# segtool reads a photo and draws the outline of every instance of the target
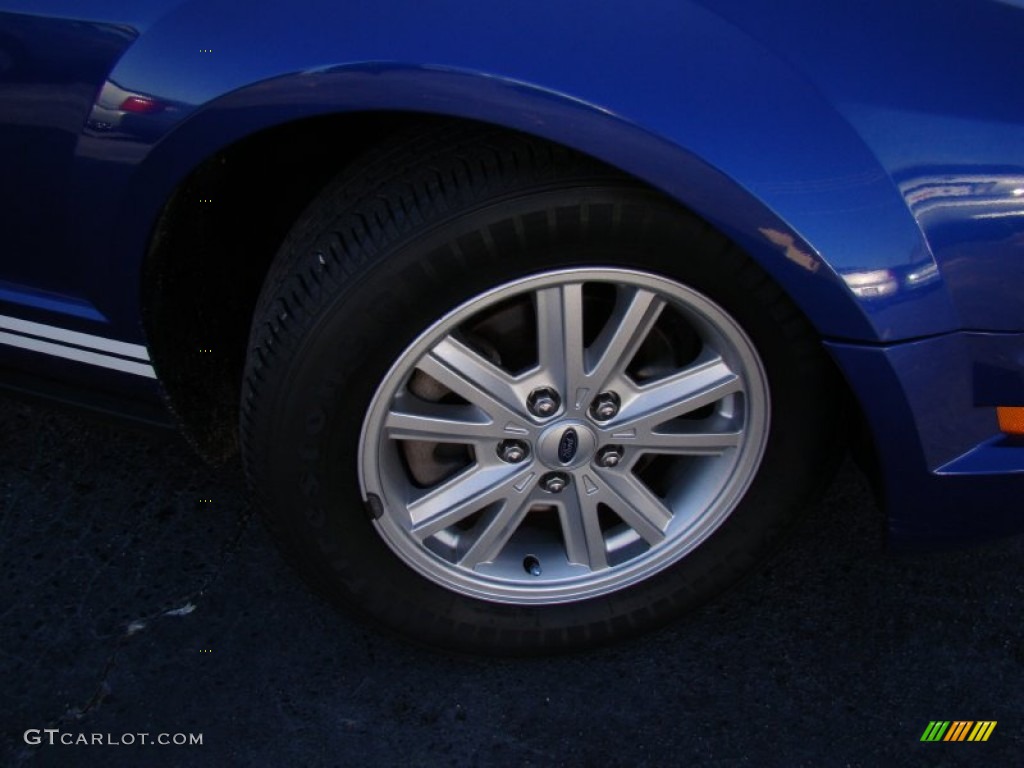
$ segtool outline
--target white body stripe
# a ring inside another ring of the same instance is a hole
[[[150,364],[64,345],[26,336],[11,334],[0,331],[0,343],[111,369],[151,378],[157,378],[154,369]],[[134,345],[123,344],[127,346],[141,348]],[[117,344],[121,342],[110,342]]]
[[[148,361],[149,357],[147,349],[143,345],[132,344],[37,323],[0,315],[0,329],[12,331],[58,342],[133,358]]]

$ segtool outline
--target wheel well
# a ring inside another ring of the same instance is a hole
[[[385,135],[420,118],[408,115],[374,113],[304,120],[255,134],[230,146],[201,163],[177,187],[158,220],[142,272],[142,317],[152,358],[172,409],[186,436],[204,458],[218,463],[236,453],[239,394],[252,313],[269,265],[289,229],[315,195],[358,154]]]
[[[302,120],[254,134],[220,151],[197,166],[174,191],[157,222],[142,273],[142,315],[151,356],[171,408],[189,441],[205,459],[219,464],[237,453],[240,388],[254,309],[268,269],[287,232],[318,193],[354,159],[392,133],[443,119],[426,115],[403,113],[363,113]],[[864,422],[857,401],[846,391],[847,410],[852,422]],[[856,441],[861,456],[872,455],[871,438]],[[835,379],[846,390],[845,379],[836,371]],[[855,428],[850,434],[867,434]]]

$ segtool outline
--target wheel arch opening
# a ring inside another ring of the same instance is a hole
[[[235,455],[238,448],[239,398],[253,311],[272,260],[290,229],[314,197],[356,158],[397,131],[453,119],[416,113],[372,112],[309,118],[267,129],[237,141],[201,162],[183,179],[165,205],[155,227],[142,272],[142,315],[151,355],[170,407],[189,442],[207,462],[222,463]],[[854,422],[863,420],[855,399],[846,392],[847,409]],[[836,370],[835,381],[846,390],[845,380]]]
[[[170,408],[190,443],[208,462],[221,463],[237,453],[238,401],[252,314],[267,270],[286,234],[315,195],[355,157],[380,138],[417,118],[405,115],[376,113],[311,118],[268,129],[241,139],[202,161],[184,178],[167,201],[155,225],[141,275],[142,318],[151,356]]]

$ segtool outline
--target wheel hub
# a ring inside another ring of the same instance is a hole
[[[588,425],[581,421],[569,419],[562,419],[543,430],[537,443],[537,456],[546,467],[555,470],[572,470],[586,465],[591,461],[598,447],[598,438]]]

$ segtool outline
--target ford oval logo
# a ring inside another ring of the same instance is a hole
[[[558,459],[563,464],[567,464],[571,463],[575,456],[579,445],[579,439],[575,429],[569,428],[563,434],[559,442],[558,449]]]

